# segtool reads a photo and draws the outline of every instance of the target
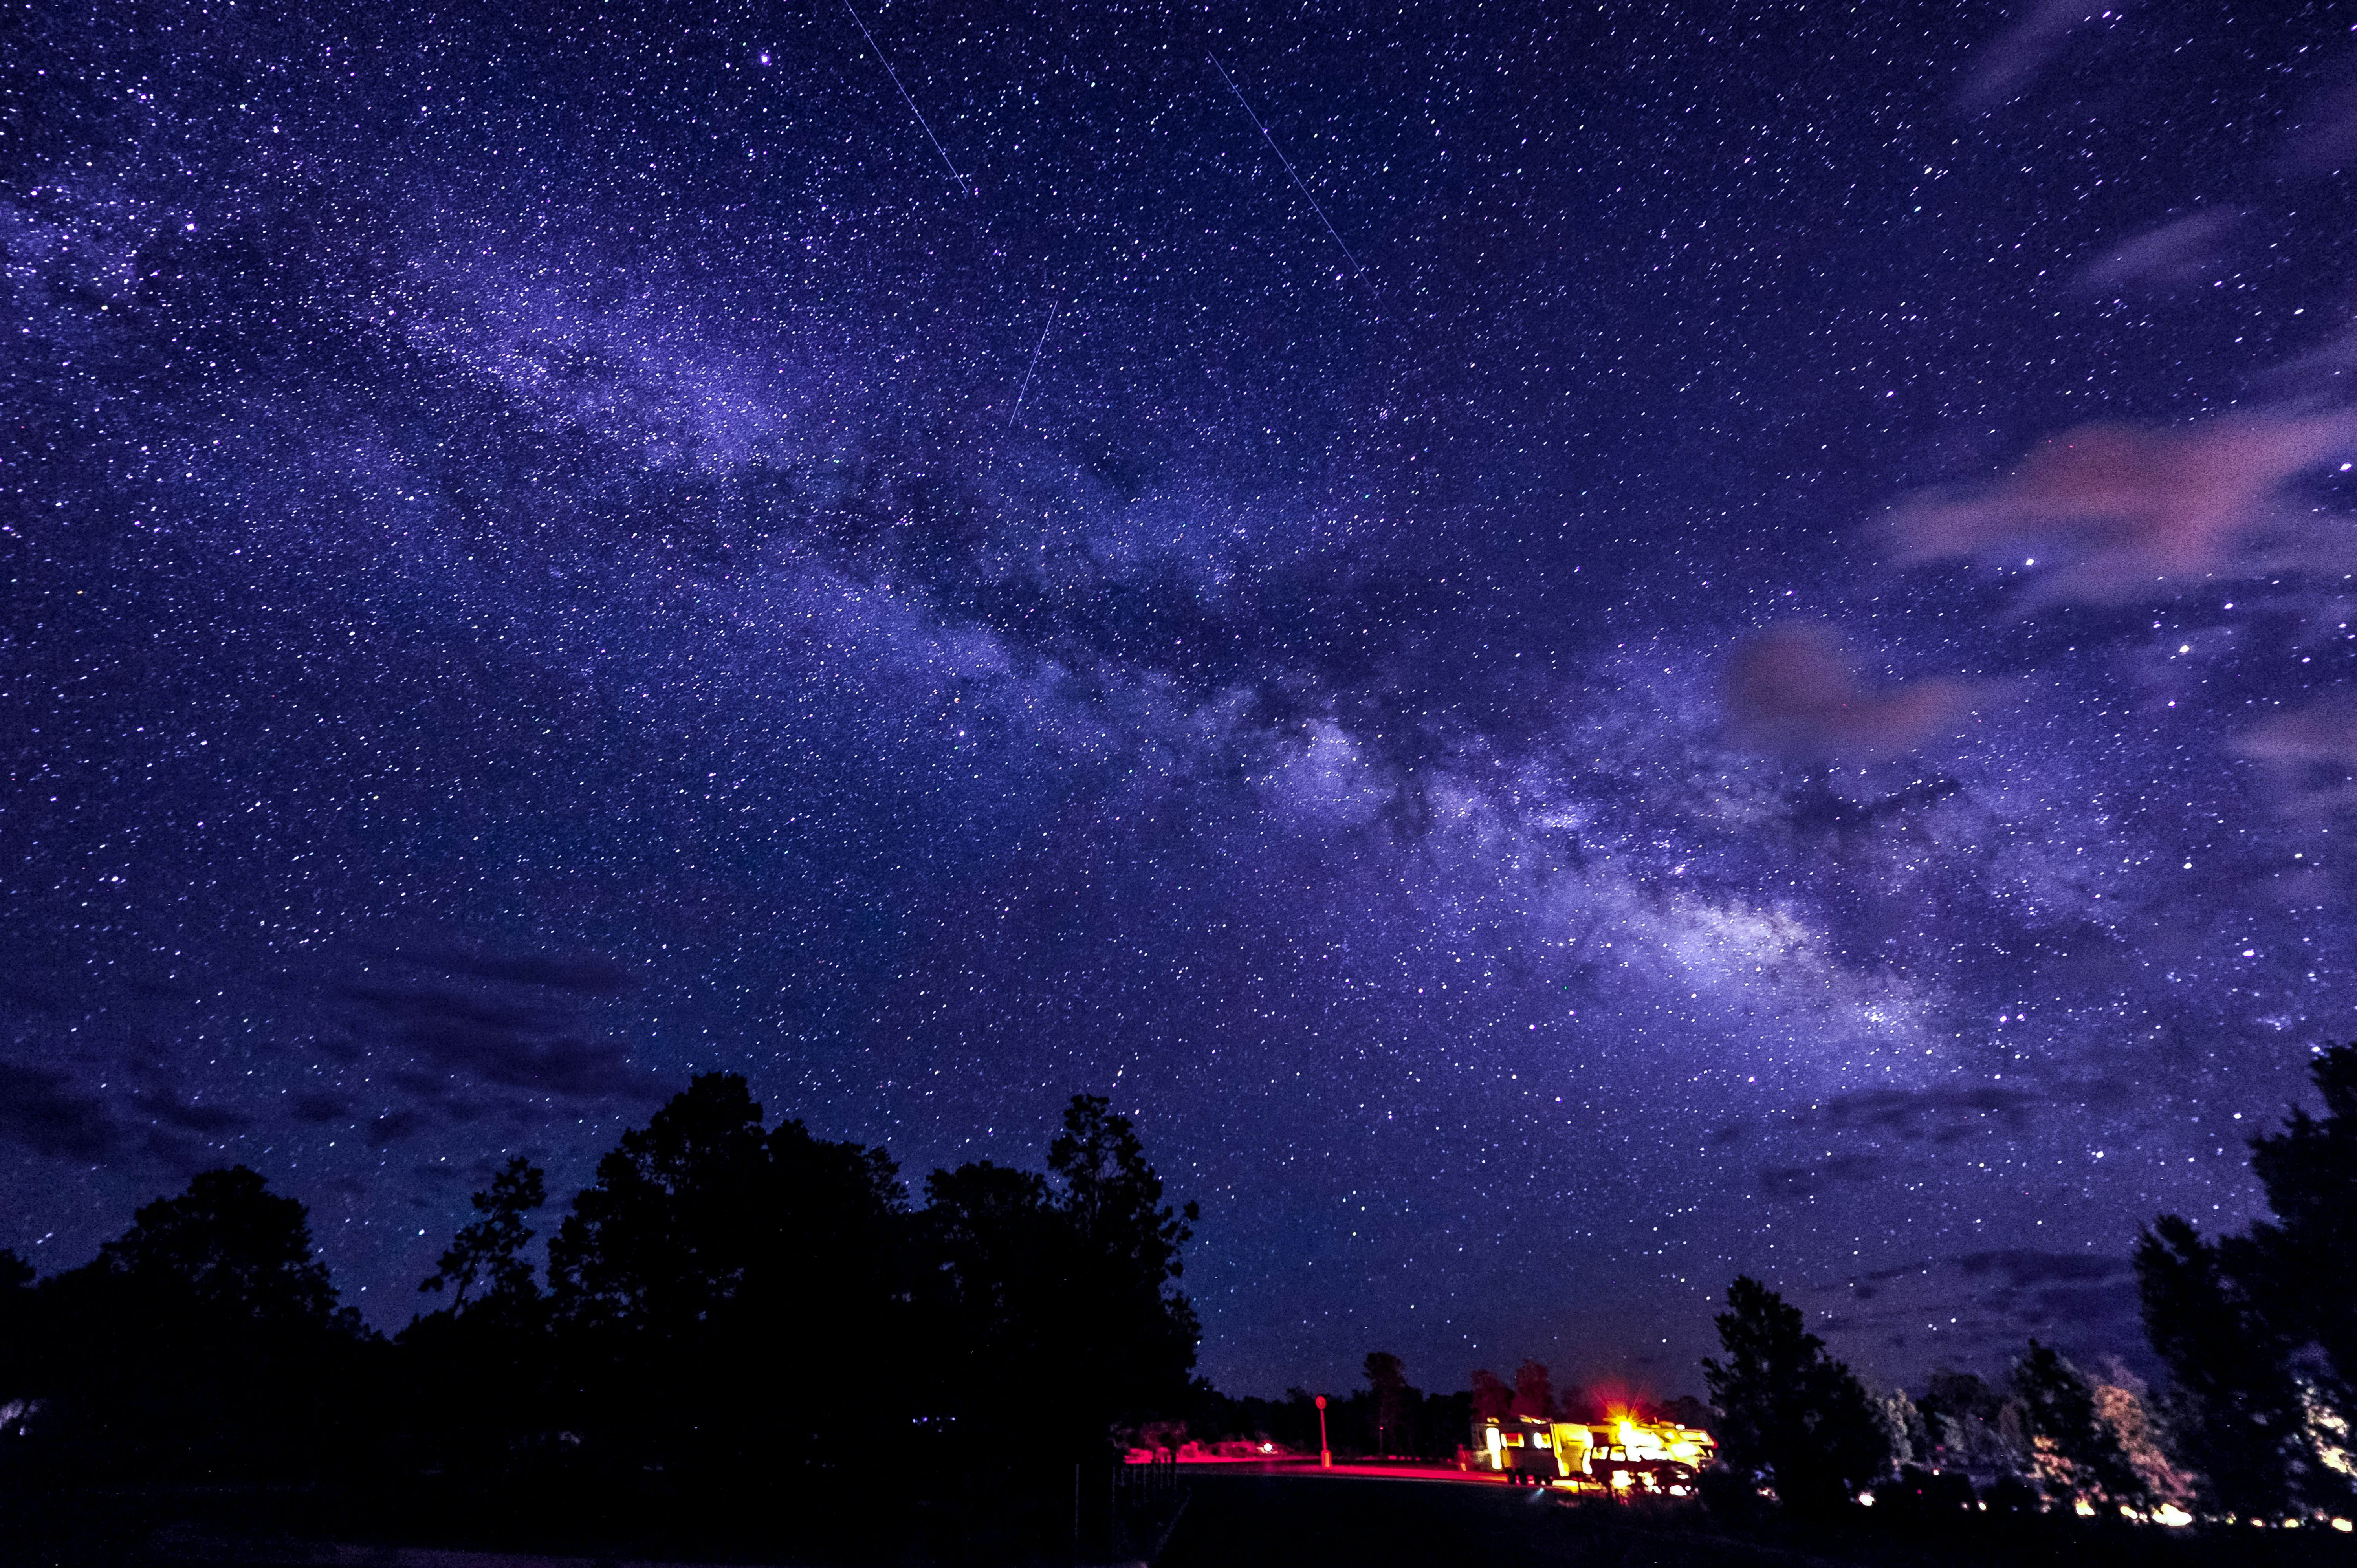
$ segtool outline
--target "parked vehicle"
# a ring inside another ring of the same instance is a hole
[[[1585,1486],[1621,1492],[1639,1490],[1687,1495],[1698,1473],[1714,1456],[1717,1444],[1706,1431],[1669,1423],[1644,1423],[1624,1415],[1601,1423],[1553,1422],[1533,1417],[1488,1418],[1475,1423],[1470,1463],[1473,1468],[1506,1475],[1514,1484]]]

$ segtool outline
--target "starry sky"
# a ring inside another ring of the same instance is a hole
[[[1377,1347],[1430,1388],[1535,1355],[1569,1380],[1687,1392],[1728,1279],[1760,1275],[1874,1378],[1996,1365],[2033,1332],[2081,1356],[2140,1354],[2126,1248],[2162,1208],[2231,1226],[2255,1211],[2243,1141],[2299,1096],[2313,1051],[2357,1034],[2346,842],[2357,797],[2357,13],[2333,5],[999,6],[941,3],[310,6],[18,1],[0,101],[0,1243],[64,1269],[198,1169],[243,1161],[303,1199],[345,1297],[390,1331],[496,1164],[529,1154],[561,1194],[694,1071],[742,1071],[772,1113],[893,1151],[908,1176],[980,1156],[1036,1165],[1071,1094],[1109,1093],[1201,1219],[1186,1273],[1222,1388],[1346,1387]]]

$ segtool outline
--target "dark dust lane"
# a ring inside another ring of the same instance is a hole
[[[1192,1499],[1157,1568],[1302,1568],[1323,1563],[1355,1568],[1443,1568],[1447,1564],[1512,1562],[1522,1568],[1577,1564],[1581,1568],[1703,1568],[1796,1561],[1791,1554],[1756,1552],[1735,1543],[1637,1535],[1540,1494],[1500,1487],[1294,1475],[1208,1476],[1194,1481]]]

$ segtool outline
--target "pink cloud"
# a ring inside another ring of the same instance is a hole
[[[2148,430],[2114,424],[2083,425],[2043,444],[2008,478],[1975,489],[1927,493],[1901,504],[1891,521],[1900,560],[1912,563],[1959,557],[2010,563],[2035,560],[2048,571],[2037,598],[2115,601],[2131,598],[2163,585],[2251,569],[2250,546],[2289,529],[2276,502],[2279,489],[2298,473],[2357,446],[2357,413],[2294,415],[2282,413],[2219,420],[2199,426]]]
[[[2267,718],[2238,736],[2235,745],[2241,754],[2263,764],[2273,777],[2283,809],[2290,815],[2307,817],[2327,816],[2357,803],[2357,701],[2335,696]]]
[[[1732,728],[1739,743],[1756,749],[1794,757],[1856,761],[1872,760],[1906,753],[1960,727],[1974,694],[1968,682],[1937,679],[1877,689],[1867,688],[1831,632],[1813,626],[1783,626],[1759,632],[1738,646],[1727,666],[1723,694]]]

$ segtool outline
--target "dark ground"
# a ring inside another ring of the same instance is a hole
[[[1190,1471],[1181,1480],[1189,1499],[1155,1568],[1807,1568],[1813,1563],[1853,1568],[2098,1568],[2131,1564],[2170,1568],[2357,1568],[2357,1540],[2323,1531],[2164,1531],[2059,1519],[1957,1517],[1917,1522],[1860,1515],[1829,1525],[1762,1519],[1736,1532],[1717,1526],[1697,1506],[1624,1507],[1496,1486],[1347,1476]],[[781,1563],[776,1554],[704,1549],[674,1529],[631,1529],[596,1542],[579,1530],[570,1539],[491,1540],[470,1530],[455,1536],[415,1516],[410,1529],[339,1530],[292,1498],[127,1490],[38,1494],[0,1493],[0,1568],[162,1568],[162,1564],[276,1565],[352,1568],[619,1568],[621,1563]],[[905,1568],[1006,1561],[1006,1552],[958,1546],[936,1532],[921,1546],[888,1502],[850,1505],[872,1528],[835,1511],[827,1532],[839,1541],[864,1534],[868,1550],[820,1557]],[[1103,1514],[1090,1513],[1082,1568],[1103,1563]],[[452,1547],[320,1546],[322,1538],[348,1542],[436,1540]],[[1152,1542],[1124,1538],[1119,1558],[1134,1562]],[[254,1530],[258,1519],[274,1516],[306,1528]],[[1062,1550],[1030,1568],[1074,1568]]]
[[[1866,1517],[1827,1526],[1764,1520],[1737,1536],[1716,1530],[1698,1507],[1627,1508],[1607,1502],[1569,1503],[1554,1495],[1503,1487],[1297,1475],[1202,1475],[1192,1481],[1192,1499],[1156,1568],[1299,1568],[1320,1563],[1345,1568],[1414,1568],[1512,1563],[1517,1568],[1800,1568],[1819,1563],[1885,1568],[1974,1568],[2050,1563],[2079,1568],[2151,1563],[2156,1568],[2303,1568],[2357,1563],[2357,1541],[2314,1530],[2217,1533],[2097,1527],[2076,1520],[1958,1518],[1911,1525]]]

